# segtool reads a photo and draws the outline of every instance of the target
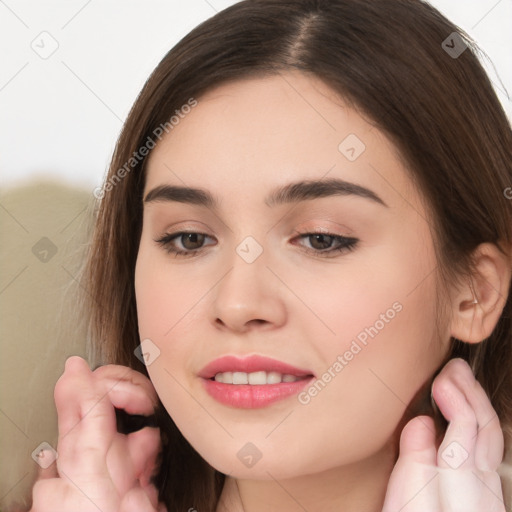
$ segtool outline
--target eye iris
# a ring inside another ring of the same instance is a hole
[[[200,248],[204,241],[204,237],[205,235],[197,233],[186,233],[181,236],[181,240],[183,245],[186,249],[194,250]],[[198,246],[194,246],[195,243]]]
[[[323,249],[329,248],[332,242],[332,237],[327,235],[319,234],[314,234],[316,235],[311,235],[311,246],[316,249],[322,250]],[[319,246],[315,243],[320,242]]]

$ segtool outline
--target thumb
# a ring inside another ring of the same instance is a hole
[[[403,429],[400,440],[400,458],[405,458],[424,465],[437,467],[437,452],[435,444],[435,427],[433,419],[428,416],[418,416],[409,421]]]
[[[437,475],[435,437],[435,429],[433,419],[427,416],[418,416],[409,421],[403,429],[400,440],[400,450],[399,457],[391,474],[387,489],[384,505],[383,512],[394,512],[398,510],[402,512],[423,512],[433,510],[438,510],[438,498],[436,477]]]

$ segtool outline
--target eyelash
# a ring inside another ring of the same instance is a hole
[[[351,237],[347,237],[330,233],[318,232],[306,232],[299,233],[297,238],[308,238],[314,236],[320,236],[331,237],[333,241],[337,241],[341,245],[335,249],[324,250],[306,249],[306,252],[314,254],[321,257],[333,257],[333,253],[335,255],[340,253],[353,251],[356,247],[359,241],[358,239]],[[165,249],[167,253],[172,254],[176,257],[196,257],[202,248],[191,250],[183,250],[175,248],[172,244],[173,240],[185,235],[193,234],[208,237],[205,233],[180,231],[175,233],[167,233],[160,238],[154,241],[159,244]]]

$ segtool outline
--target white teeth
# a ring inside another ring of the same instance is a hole
[[[256,372],[249,373],[241,372],[229,372],[217,373],[215,376],[215,381],[226,384],[248,384],[253,385],[276,384],[283,382],[294,382],[300,379],[294,375],[286,374],[282,374],[273,371],[269,372],[261,371]]]
[[[267,375],[267,384],[276,384],[281,383],[281,377],[282,377],[280,373],[271,371]]]
[[[218,373],[215,375],[215,379],[217,382],[226,383],[231,383],[232,385],[233,381],[232,372],[226,372],[222,373]]]
[[[259,372],[255,372],[248,374],[248,380],[249,384],[254,385],[263,385],[267,383],[267,376],[265,371],[257,371]]]
[[[232,377],[232,383],[235,384],[248,384],[248,376],[246,373],[242,372],[233,372]]]

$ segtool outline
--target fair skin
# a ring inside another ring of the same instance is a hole
[[[198,104],[150,154],[144,196],[160,185],[201,188],[219,201],[205,206],[181,201],[146,201],[135,279],[140,339],[151,339],[161,354],[147,367],[153,387],[180,430],[206,461],[228,476],[217,512],[294,511],[402,511],[455,510],[446,500],[458,488],[457,504],[476,488],[484,502],[465,505],[464,511],[503,510],[496,470],[502,458],[503,440],[499,422],[487,398],[464,361],[451,361],[434,381],[433,396],[451,426],[437,451],[432,420],[424,416],[411,420],[403,431],[396,465],[399,426],[409,419],[407,406],[440,366],[448,350],[450,335],[477,344],[492,332],[505,303],[510,277],[510,265],[494,246],[484,243],[475,254],[479,272],[472,284],[451,290],[448,316],[436,331],[436,292],[434,243],[422,200],[391,142],[320,82],[295,72],[279,76],[224,85],[201,97]],[[60,432],[58,468],[44,475],[71,498],[78,492],[56,471],[62,467],[74,468],[74,484],[99,472],[116,492],[115,504],[99,492],[107,510],[155,510],[157,500],[148,480],[158,445],[154,429],[147,428],[132,439],[112,433],[112,405],[132,403],[132,413],[148,409],[156,398],[150,384],[123,367],[107,367],[123,384],[123,391],[109,392],[100,369],[90,373],[83,361],[71,359],[62,378],[71,380],[76,406],[56,393]],[[240,409],[216,402],[204,389],[197,373],[208,363],[221,355],[265,355],[311,371],[319,379],[365,328],[375,326],[383,313],[389,314],[375,336],[306,404],[293,396],[260,409]],[[298,203],[266,204],[265,199],[273,190],[300,181],[333,179],[348,181],[372,192],[375,199],[354,194],[309,198]],[[74,435],[89,439],[94,428],[111,434],[108,441],[82,455],[67,446],[63,434],[83,417]],[[469,458],[455,471],[440,454],[454,441],[465,447]],[[318,247],[337,248],[337,238],[306,236],[316,231],[358,239],[353,249],[323,255]],[[366,149],[352,162],[337,147],[350,134],[356,134]],[[235,248],[250,235],[264,252],[250,264]],[[257,447],[262,458],[249,468],[236,455],[248,441]],[[157,239],[184,231],[205,234],[200,240],[177,237],[164,247]],[[44,510],[45,479],[36,485],[33,511]],[[97,402],[104,413],[84,416],[82,401]],[[148,458],[139,461],[135,442],[144,443]],[[197,255],[183,257],[168,253],[171,246]],[[132,465],[129,478],[120,477],[121,469]],[[440,473],[439,483],[432,484],[432,471]],[[128,400],[134,391],[141,396],[140,402]],[[82,457],[90,457],[89,465],[77,462]]]

